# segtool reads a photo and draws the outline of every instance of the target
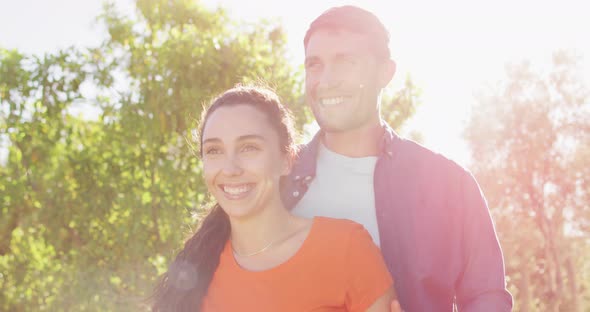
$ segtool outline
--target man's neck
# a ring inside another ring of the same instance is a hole
[[[382,137],[384,129],[381,124],[376,124],[374,125],[360,128],[348,131],[338,132],[323,132],[322,143],[330,150],[336,153],[349,157],[362,157],[377,156],[379,152],[380,141]]]

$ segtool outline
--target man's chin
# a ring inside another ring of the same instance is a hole
[[[342,133],[347,131],[350,129],[345,128],[333,123],[325,122],[319,122],[318,120],[318,124],[320,127],[322,132],[327,133]]]

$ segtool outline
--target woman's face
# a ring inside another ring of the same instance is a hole
[[[267,119],[266,115],[250,105],[245,104],[218,108],[210,114],[202,133],[202,143],[204,174],[205,181],[209,191],[228,215],[232,218],[246,218],[257,214],[270,204],[280,203],[279,182],[281,176],[289,173],[289,163],[285,154],[281,152],[278,135]]]

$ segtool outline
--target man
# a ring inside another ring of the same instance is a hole
[[[390,57],[388,32],[375,15],[358,7],[344,6],[330,9],[313,21],[304,38],[305,54],[306,98],[321,128],[312,141],[303,147],[285,184],[283,198],[287,206],[297,215],[310,217],[318,215],[351,219],[363,224],[380,247],[393,278],[401,306],[406,311],[452,311],[455,303],[459,311],[511,311],[512,298],[505,288],[503,257],[486,203],[478,185],[470,173],[453,162],[411,141],[399,137],[380,117],[380,94],[395,74],[395,64]]]

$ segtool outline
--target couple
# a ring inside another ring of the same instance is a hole
[[[511,311],[512,298],[505,288],[502,254],[484,198],[471,174],[449,160],[397,135],[380,119],[379,104],[381,91],[392,79],[395,69],[388,47],[389,34],[375,15],[357,7],[345,6],[330,9],[313,21],[305,36],[306,98],[321,128],[313,140],[296,153],[290,116],[273,92],[260,87],[239,86],[227,91],[213,101],[201,120],[200,141],[203,172],[207,186],[217,203],[162,278],[155,292],[153,310],[158,311],[387,311],[403,309],[407,311],[452,311],[455,303],[459,311]]]

